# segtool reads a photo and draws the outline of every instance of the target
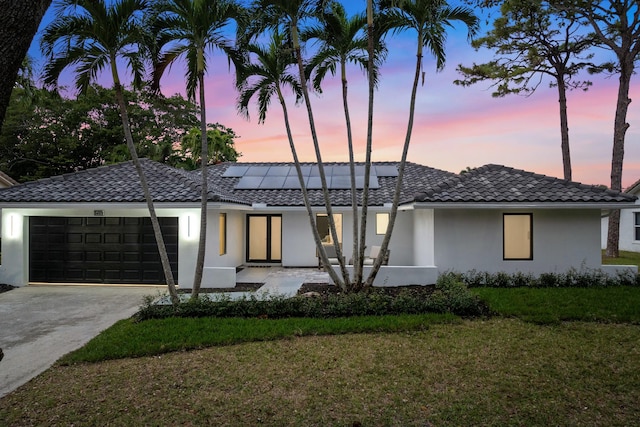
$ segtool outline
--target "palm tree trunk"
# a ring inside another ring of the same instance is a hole
[[[398,173],[391,210],[389,217],[388,227],[382,242],[380,252],[374,263],[366,282],[366,286],[372,286],[378,272],[387,253],[388,247],[396,219],[407,156],[411,138],[415,112],[415,106],[417,89],[420,75],[423,53],[423,47],[422,43],[418,43],[416,66],[410,102],[409,118],[407,128],[400,165],[399,166]],[[423,40],[422,35],[419,31],[418,40]]]
[[[201,153],[201,172],[202,176],[201,191],[201,204],[200,227],[198,250],[192,290],[191,298],[198,298],[203,276],[206,245],[207,213],[208,191],[207,167],[208,165],[208,142],[206,116],[204,78],[204,71],[198,71],[198,79],[200,102],[200,107]]]
[[[366,246],[366,236],[368,209],[369,191],[369,182],[371,170],[371,161],[373,130],[373,113],[375,88],[374,71],[374,57],[375,53],[374,38],[373,0],[367,0],[367,21],[368,43],[368,116],[364,183],[362,197],[362,211],[360,229],[360,240],[358,262],[354,267],[356,271],[355,276],[363,278],[363,270],[364,254]],[[368,279],[366,283],[359,282],[355,284],[355,290],[358,291],[364,286],[370,285]]]
[[[572,172],[570,154],[569,136],[568,119],[567,108],[566,87],[565,82],[561,75],[557,77],[557,83],[559,98],[561,133],[561,145],[564,179],[570,181],[572,180]]]
[[[343,102],[346,123],[349,158],[351,189],[352,196],[353,234],[353,243],[352,256],[354,265],[358,265],[359,255],[358,247],[359,239],[358,229],[359,225],[358,214],[358,199],[355,172],[355,164],[353,144],[352,132],[348,101],[348,84],[346,74],[346,58],[343,58],[340,63],[341,67]],[[360,283],[362,279],[360,274],[354,269],[353,283]]]
[[[345,292],[350,288],[351,279],[346,267],[336,230],[332,207],[329,194],[326,177],[317,135],[314,118],[312,110],[306,81],[299,40],[299,36],[296,22],[291,23],[291,29],[294,52],[295,52],[301,83],[306,108],[319,172],[323,193],[330,231],[335,247],[342,275],[344,279],[343,283]],[[323,253],[324,251],[320,242],[316,242],[319,252]],[[326,269],[331,268],[327,264]]]
[[[625,135],[629,125],[626,120],[629,105],[631,101],[629,98],[630,81],[634,70],[633,61],[621,61],[621,69],[619,79],[619,86],[616,110],[614,124],[614,134],[612,154],[611,173],[611,189],[617,191],[622,191],[622,179],[624,152],[624,145]],[[619,234],[620,210],[612,210],[609,217],[606,255],[610,257],[619,257]]]
[[[173,305],[178,305],[180,301],[174,280],[164,240],[156,213],[152,197],[149,190],[147,181],[139,159],[137,154],[129,124],[127,109],[117,69],[115,57],[111,60],[115,94],[118,102],[126,141],[133,162],[138,174],[140,182],[148,208],[165,278],[168,288],[171,300]]]
[[[289,143],[298,177],[305,205],[309,219],[313,237],[323,265],[333,282],[342,289],[345,289],[345,285],[331,266],[325,251],[322,246],[322,242],[317,229],[314,214],[310,204],[307,189],[306,189],[299,160],[293,139],[289,120],[288,111],[284,97],[279,88],[277,90],[279,100],[282,107],[285,125]]]

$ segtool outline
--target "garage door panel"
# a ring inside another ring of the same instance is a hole
[[[121,262],[122,258],[121,257],[122,254],[119,252],[108,251],[110,252],[104,252],[104,260],[110,262]]]
[[[68,254],[67,260],[70,262],[82,262],[85,260],[84,253],[85,252],[79,251],[69,251]]]
[[[30,236],[30,282],[89,283],[122,283],[159,284],[165,282],[151,223],[148,218],[127,218],[105,217],[73,218],[55,217],[31,217],[29,222]],[[178,241],[178,218],[159,218],[174,275],[177,277]]]

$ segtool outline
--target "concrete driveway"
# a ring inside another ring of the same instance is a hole
[[[0,293],[0,346],[5,354],[0,364],[0,397],[9,393],[44,371],[63,355],[80,347],[102,331],[121,319],[129,317],[135,313],[142,303],[145,295],[156,296],[166,288],[146,287],[73,286],[28,286]]]

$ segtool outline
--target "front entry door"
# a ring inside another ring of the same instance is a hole
[[[247,215],[247,262],[263,262],[274,263],[281,262],[282,258],[282,219],[281,215]]]

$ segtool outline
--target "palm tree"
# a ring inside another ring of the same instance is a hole
[[[350,275],[346,268],[338,240],[322,157],[318,140],[305,74],[305,67],[301,52],[300,31],[299,27],[304,20],[316,16],[327,1],[321,0],[255,0],[252,5],[251,13],[255,20],[248,26],[246,32],[250,38],[270,29],[284,28],[284,32],[290,39],[291,48],[297,63],[303,97],[307,112],[314,149],[321,182],[326,212],[329,224],[330,233],[335,244],[336,252],[344,281],[335,282],[345,288],[350,281]],[[317,240],[316,245],[326,270],[331,274],[331,268],[321,243]],[[313,224],[312,228],[315,229],[315,218],[310,218]],[[306,205],[309,200],[305,200]]]
[[[249,62],[237,70],[237,86],[240,93],[238,101],[238,108],[241,114],[249,118],[249,103],[257,95],[259,117],[258,118],[259,123],[264,123],[272,97],[276,96],[282,108],[287,135],[298,177],[300,186],[316,246],[322,248],[321,238],[316,227],[314,214],[311,207],[291,129],[288,111],[283,90],[290,90],[295,96],[297,103],[303,98],[302,87],[298,79],[289,72],[289,68],[297,63],[292,51],[286,47],[286,38],[276,30],[272,35],[269,47],[265,49],[256,44],[248,44],[242,48],[256,61]],[[334,283],[344,288],[344,284],[332,268],[327,269]],[[326,253],[322,249],[319,253],[325,265],[330,265]]]
[[[306,74],[308,78],[312,78],[313,85],[316,90],[322,92],[321,83],[329,72],[334,76],[338,68],[342,84],[343,108],[344,108],[349,158],[352,203],[353,225],[353,260],[356,267],[354,274],[353,281],[356,287],[361,283],[362,269],[359,254],[358,198],[356,185],[354,153],[351,122],[348,103],[347,63],[355,63],[366,71],[368,64],[368,38],[364,32],[367,22],[365,14],[359,14],[349,18],[346,14],[344,7],[336,1],[331,1],[319,17],[320,25],[314,25],[302,32],[303,41],[315,40],[320,43],[319,50],[310,60],[306,68]],[[376,51],[376,58],[380,59],[386,52],[381,48]]]
[[[199,242],[192,294],[192,298],[197,298],[200,290],[203,274],[206,243],[208,187],[207,177],[208,155],[209,151],[208,146],[204,75],[207,69],[207,59],[209,51],[220,50],[235,63],[239,64],[240,58],[227,37],[226,30],[228,25],[242,15],[242,8],[232,0],[209,1],[205,0],[170,0],[160,3],[153,24],[160,49],[167,48],[157,60],[154,72],[154,87],[158,89],[160,79],[166,70],[179,58],[184,56],[187,62],[186,85],[188,98],[194,101],[197,87],[199,91],[201,150],[202,155],[201,164],[202,183],[201,188],[201,213]]]
[[[371,286],[386,254],[396,218],[407,156],[412,133],[415,111],[416,94],[423,68],[424,49],[431,51],[435,58],[437,70],[443,70],[446,61],[445,44],[447,27],[453,28],[455,22],[459,22],[467,26],[469,39],[475,34],[479,26],[478,19],[468,7],[450,7],[445,0],[405,0],[397,2],[390,0],[382,1],[382,6],[387,8],[388,28],[393,32],[411,30],[417,32],[417,45],[415,73],[412,87],[408,122],[393,200],[387,229],[381,245],[380,253],[374,262],[371,273],[367,280],[366,286]]]
[[[106,69],[110,70],[128,148],[139,177],[150,215],[165,277],[173,304],[179,304],[179,299],[160,227],[144,172],[138,157],[131,132],[117,61],[123,59],[133,74],[133,83],[138,87],[141,83],[144,70],[143,53],[139,45],[144,35],[140,25],[141,14],[148,8],[148,0],[117,0],[111,3],[104,0],[60,0],[57,6],[55,20],[47,26],[42,37],[42,51],[50,59],[44,70],[44,83],[55,87],[62,71],[69,67],[74,67],[76,88],[81,92],[85,92],[92,81],[96,79],[100,72]]]

